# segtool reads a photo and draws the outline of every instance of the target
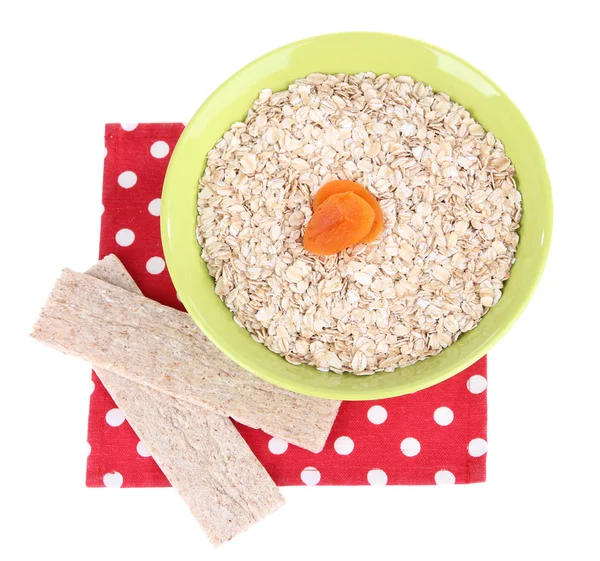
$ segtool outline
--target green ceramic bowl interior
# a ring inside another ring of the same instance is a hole
[[[541,276],[549,250],[552,220],[551,189],[543,155],[532,131],[522,114],[502,90],[482,73],[461,59],[436,47],[405,37],[374,33],[341,33],[310,38],[285,46],[267,54],[243,68],[224,83],[205,101],[185,129],[172,155],[163,190],[161,217],[162,240],[168,268],[182,302],[195,321],[216,346],[245,369],[272,383],[297,392],[320,397],[350,400],[366,400],[396,396],[417,391],[441,382],[468,367],[490,350],[510,328],[525,308]],[[313,72],[354,74],[362,71],[409,75],[445,93],[468,109],[477,120],[503,142],[516,168],[518,186],[523,196],[523,215],[516,261],[500,302],[485,316],[478,326],[441,353],[411,366],[370,376],[341,375],[321,372],[308,365],[294,366],[252,339],[246,331],[235,324],[229,311],[214,292],[214,282],[208,273],[195,238],[197,184],[205,166],[206,154],[232,123],[243,120],[260,90],[268,88],[274,91],[283,90],[296,79]]]

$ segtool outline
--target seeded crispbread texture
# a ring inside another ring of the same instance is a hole
[[[339,402],[300,395],[267,383],[240,368],[214,348],[187,314],[159,304],[154,301],[93,277],[66,269],[61,274],[34,328],[33,337],[66,353],[85,359],[99,368],[151,387],[180,400],[194,403],[220,415],[229,416],[250,427],[259,428],[272,435],[314,452],[322,451],[338,410]]]
[[[96,373],[127,420],[172,485],[180,494],[214,545],[221,545],[280,507],[285,502],[275,484],[229,419],[209,412],[197,405],[181,401],[106,370],[97,369]],[[109,255],[92,267],[87,274],[138,294],[139,289],[121,262],[113,255]]]
[[[212,543],[216,546],[228,541],[283,505],[285,501],[275,484],[228,418],[207,411],[197,405],[184,402],[105,370],[95,371],[122,412],[174,488],[178,491]]]

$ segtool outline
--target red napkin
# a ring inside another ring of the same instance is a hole
[[[486,402],[486,357],[448,381],[417,393],[396,398],[364,402],[344,402],[322,453],[314,454],[271,437],[261,431],[236,424],[241,434],[278,485],[401,485],[469,483],[485,481],[487,407]],[[165,265],[159,230],[160,200],[163,181],[169,159],[184,126],[177,124],[107,124],[105,137],[106,147],[103,189],[103,210],[100,247],[100,258],[113,252],[121,259],[145,295],[167,305],[182,309]],[[146,487],[169,486],[168,482],[117,408],[94,373],[94,387],[90,401],[88,439],[91,449],[87,466],[87,486]]]

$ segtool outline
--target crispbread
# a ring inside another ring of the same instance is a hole
[[[231,417],[248,426],[262,429],[267,433],[314,452],[322,450],[338,410],[339,402],[309,397],[293,393],[270,384],[246,372],[216,350],[200,331],[188,315],[93,277],[68,270],[62,272],[34,328],[33,337],[65,352],[86,359],[98,367],[154,388],[177,399],[200,405],[215,413]]]
[[[228,418],[206,411],[194,404],[183,402],[152,389],[105,370],[96,370],[97,374],[124,415],[174,488],[178,491],[214,545],[219,545],[229,540],[283,505],[285,501],[275,484]]]
[[[97,369],[96,373],[132,427],[170,482],[178,491],[214,545],[222,544],[281,506],[285,501],[273,481],[228,418],[208,412],[196,404],[184,402],[105,370]],[[132,292],[140,292],[135,283],[115,255],[109,255],[86,273]]]
[[[96,278],[133,293],[142,294],[137,285],[125,267],[115,254],[109,254],[85,272],[85,274]]]

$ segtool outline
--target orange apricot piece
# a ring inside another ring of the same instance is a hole
[[[384,222],[383,214],[376,197],[360,184],[347,180],[334,180],[323,185],[317,192],[313,200],[313,210],[315,210],[326,200],[331,196],[340,193],[351,192],[357,195],[366,201],[371,207],[375,214],[374,222],[371,231],[358,243],[367,243],[375,240],[382,231]]]
[[[317,255],[331,255],[339,252],[359,242],[371,231],[375,217],[375,213],[370,205],[362,198],[354,193],[345,192],[331,195],[316,208],[306,228],[303,243],[306,250]]]

